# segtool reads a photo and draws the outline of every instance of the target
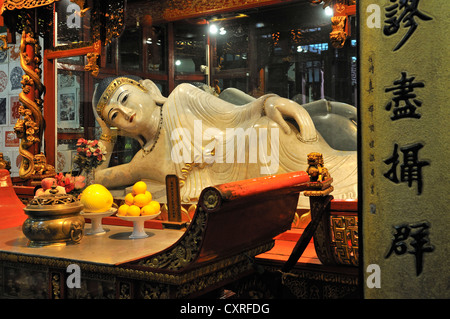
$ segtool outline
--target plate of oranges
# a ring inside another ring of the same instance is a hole
[[[118,207],[116,216],[124,220],[133,222],[133,231],[129,238],[143,238],[148,237],[144,229],[144,221],[156,218],[161,214],[161,206],[159,202],[153,200],[152,195],[147,189],[147,184],[142,181],[138,181],[133,185],[131,193],[126,194],[124,203]]]

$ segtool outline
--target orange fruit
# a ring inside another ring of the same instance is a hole
[[[155,201],[152,201],[146,205],[142,207],[141,211],[141,215],[151,215],[158,214],[160,211],[160,206],[159,202]]]
[[[131,205],[127,210],[127,216],[140,216],[140,210],[141,210],[138,206],[134,205]]]
[[[135,205],[141,208],[146,205],[150,202],[149,197],[144,194],[137,194],[134,198],[134,205]]]
[[[147,190],[147,186],[146,183],[142,181],[139,181],[135,183],[132,188],[132,191],[134,195],[140,194],[144,194]]]
[[[148,201],[149,203],[152,199],[152,194],[148,191],[147,191],[143,194],[147,197]]]
[[[117,211],[117,215],[121,216],[125,216],[127,215],[127,211],[130,206],[126,204],[124,204],[120,206]]]
[[[132,193],[128,193],[125,197],[125,204],[129,205],[133,205],[134,201],[134,197]]]

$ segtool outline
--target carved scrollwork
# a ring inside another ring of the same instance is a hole
[[[109,44],[113,38],[118,37],[122,32],[124,28],[126,0],[115,0],[113,1],[94,1],[94,3],[91,12],[91,18],[92,20],[91,25],[93,37],[92,38],[93,44],[100,40],[105,45]]]
[[[8,48],[7,35],[0,35],[0,51],[6,51],[11,48],[9,46]]]
[[[56,194],[54,195],[46,195],[38,196],[34,198],[30,201],[28,205],[31,206],[46,206],[65,205],[75,203],[78,201],[74,196],[66,194]]]
[[[84,224],[82,224],[78,222],[72,222],[70,225],[70,237],[73,243],[77,243],[80,242],[83,237],[83,232]]]
[[[334,257],[339,265],[340,264],[356,266],[358,265],[358,217],[356,216],[330,216],[331,238],[331,244],[333,248]]]
[[[329,6],[340,5],[356,5],[356,0],[309,0],[310,3],[315,4],[322,4],[323,2],[323,8],[325,8]]]
[[[58,273],[52,273],[51,278],[51,294],[52,299],[61,299],[61,283],[60,274]]]
[[[141,287],[140,292],[141,296],[145,299],[169,299],[170,295],[169,294],[169,287],[168,285],[144,282]]]
[[[205,191],[202,196],[201,200],[201,204],[204,209],[208,211],[211,211],[215,209],[220,206],[221,198],[221,196],[219,192],[213,188],[212,188],[205,190]]]
[[[44,126],[44,119],[42,113],[43,102],[41,96],[44,92],[44,86],[41,80],[41,71],[40,67],[41,59],[41,48],[37,39],[38,35],[31,31],[30,25],[32,20],[30,16],[26,26],[24,26],[20,47],[20,60],[21,66],[25,73],[22,78],[22,91],[19,95],[19,100],[22,104],[19,108],[19,114],[22,116],[17,121],[14,127],[16,134],[21,141],[19,147],[19,152],[23,159],[19,171],[20,178],[30,178],[34,173],[34,156],[33,152],[29,150],[33,145],[37,144],[39,150],[42,138]],[[29,56],[29,47],[33,48],[32,54]]]
[[[2,13],[5,9],[7,10],[24,9],[29,9],[47,5],[51,4],[59,0],[4,0],[3,4],[3,8],[0,8],[0,13]]]
[[[176,246],[149,259],[144,259],[139,262],[139,265],[158,269],[179,270],[194,260],[197,256],[200,250],[203,233],[206,227],[207,215],[201,207],[199,207],[194,218],[187,234]]]
[[[332,24],[332,31],[330,34],[330,39],[334,48],[342,48],[347,38],[347,34],[345,31],[345,26],[347,22],[347,16],[336,16],[331,18]]]
[[[88,53],[87,56],[87,63],[84,68],[86,72],[87,71],[92,73],[91,74],[95,77],[98,75],[99,71],[99,67],[97,63],[97,61],[99,54],[93,53]]]

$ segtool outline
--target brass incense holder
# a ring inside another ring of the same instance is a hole
[[[82,240],[85,222],[84,217],[79,214],[83,207],[78,199],[69,194],[60,194],[54,185],[49,194],[42,195],[34,198],[29,203],[24,209],[25,213],[29,216],[22,225],[22,230],[24,234],[29,240],[28,246],[33,247],[39,247],[51,245],[64,245],[77,243]]]

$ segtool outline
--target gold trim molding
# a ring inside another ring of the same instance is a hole
[[[144,23],[151,17],[152,23],[159,23],[163,21],[174,21],[187,18],[195,18],[207,15],[211,15],[222,12],[228,12],[245,8],[259,7],[276,4],[277,3],[284,4],[296,1],[297,0],[280,0],[276,1],[272,0],[220,0],[216,1],[202,0],[172,0],[168,1],[155,1],[147,2],[141,1],[127,4],[127,19],[128,23],[133,23],[137,21]]]
[[[2,9],[1,7],[0,10],[0,14],[1,14],[6,10],[25,9],[29,9],[47,5],[51,4],[60,0],[4,0]]]
[[[241,253],[195,269],[185,272],[172,274],[161,272],[157,272],[153,269],[147,270],[126,268],[130,265],[125,264],[117,266],[109,266],[102,264],[98,264],[82,262],[75,260],[48,258],[44,256],[33,256],[2,252],[0,254],[0,261],[4,261],[16,263],[24,263],[30,265],[36,265],[45,266],[54,269],[54,268],[65,269],[71,264],[76,263],[83,272],[103,273],[109,275],[138,280],[157,282],[162,284],[179,285],[185,284],[201,276],[204,276],[209,274],[242,262],[246,260],[250,257],[256,256],[273,248],[274,242],[273,241],[245,251]]]
[[[309,0],[310,3],[315,4],[323,4],[323,8],[325,8],[329,6],[340,5],[356,5],[356,0]]]

